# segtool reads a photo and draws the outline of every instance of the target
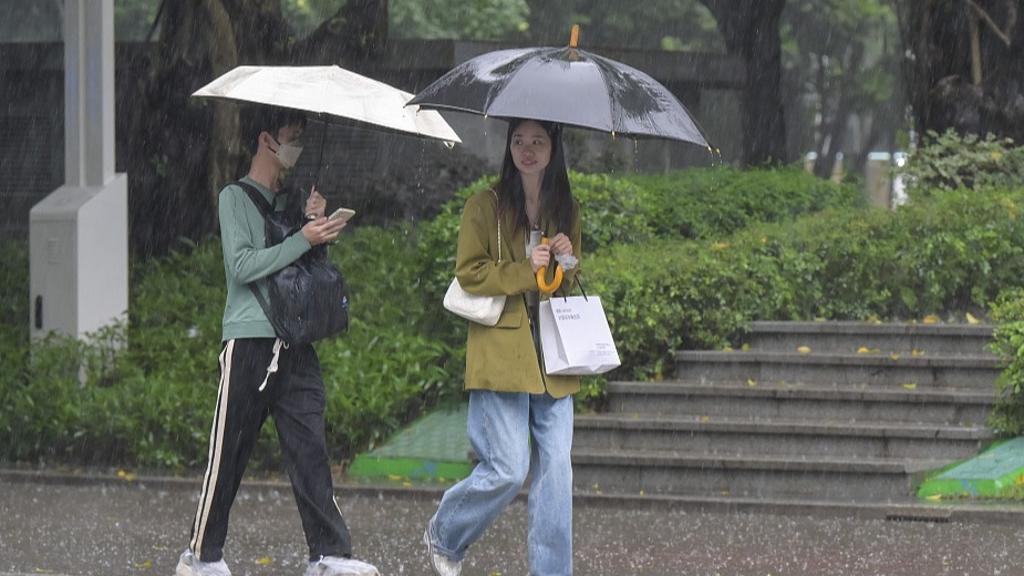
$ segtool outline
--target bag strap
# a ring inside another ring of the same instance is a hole
[[[274,330],[277,335],[285,333],[280,324],[272,313],[272,308],[267,300],[259,290],[257,284],[259,280],[255,280],[247,284],[251,292],[257,301]],[[264,219],[266,219],[272,211],[272,206],[255,187],[240,180],[233,182],[245,191]]]
[[[498,255],[497,262],[502,262],[501,249],[502,240],[501,229],[501,218],[499,208],[499,199],[496,191],[492,187],[490,190],[494,196],[496,201],[496,210],[497,232],[497,237]]]
[[[581,271],[577,270],[574,276],[575,281],[580,290],[585,301],[589,301],[587,295],[580,279],[581,275]],[[563,301],[567,300],[569,294],[569,290],[564,290],[562,294]]]
[[[273,212],[273,208],[263,195],[253,186],[241,180],[238,180],[232,183],[242,188],[259,211],[262,217],[266,218]]]

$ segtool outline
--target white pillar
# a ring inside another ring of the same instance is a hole
[[[102,186],[114,177],[114,32],[112,0],[67,0],[65,4],[64,25],[65,47],[65,148],[66,184],[70,186]]]
[[[65,63],[65,183],[33,207],[30,214],[30,262],[31,334],[37,337],[53,331],[79,337],[111,323],[124,315],[128,304],[128,273],[127,176],[114,172],[114,55],[113,0],[65,0],[64,17]]]

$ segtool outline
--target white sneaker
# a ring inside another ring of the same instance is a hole
[[[333,556],[326,556],[315,562],[310,562],[304,576],[380,576],[379,571],[372,565],[355,559]]]
[[[424,533],[423,540],[427,547],[430,560],[431,567],[437,576],[459,576],[461,572],[462,562],[453,560],[442,554],[437,551],[430,536],[429,524]]]
[[[186,549],[180,556],[176,569],[175,576],[231,576],[231,573],[223,559],[215,562],[203,562],[197,559],[190,549]]]

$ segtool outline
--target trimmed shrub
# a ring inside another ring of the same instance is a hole
[[[990,316],[997,324],[991,349],[1007,364],[997,382],[998,396],[989,420],[994,429],[1005,435],[1018,436],[1024,433],[1024,288],[1010,288],[1001,294],[992,307]]]
[[[55,336],[29,349],[5,330],[0,346],[0,355],[6,368],[0,394],[0,460],[45,462],[51,459],[92,464],[115,462],[124,464],[174,468],[203,466],[206,457],[207,437],[215,405],[225,287],[220,243],[214,239],[191,250],[133,266],[131,322],[107,329],[83,342]],[[444,391],[457,388],[451,382],[462,370],[447,370],[442,361],[451,354],[443,344],[421,334],[419,288],[414,272],[420,256],[409,228],[363,228],[345,236],[331,255],[341,265],[350,284],[353,318],[349,333],[318,344],[328,401],[326,413],[328,441],[335,457],[344,458],[384,437]],[[265,426],[253,455],[255,466],[265,466],[276,460],[277,446],[273,426]],[[84,367],[85,385],[79,383],[79,367]]]
[[[907,164],[900,172],[906,176],[908,181],[908,193],[912,199],[929,197],[934,191],[961,189],[1004,188],[1019,186],[1024,180],[1024,146],[1014,146],[1012,139],[998,138],[991,134],[982,138],[974,134],[961,135],[950,129],[941,134],[931,131],[926,132],[923,146],[914,151]]]
[[[670,370],[673,352],[682,348],[713,349],[737,343],[749,321],[757,319],[791,320],[830,319],[907,318],[989,305],[1004,287],[1014,285],[1024,274],[1024,222],[1019,215],[1024,203],[1024,190],[977,192],[957,191],[937,194],[933,202],[905,207],[895,212],[830,210],[789,223],[754,226],[729,238],[715,241],[662,240],[643,247],[619,246],[593,258],[586,264],[592,293],[601,295],[616,336],[625,372],[635,377],[660,377]]]

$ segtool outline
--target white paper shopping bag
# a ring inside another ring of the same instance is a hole
[[[557,297],[540,303],[539,313],[541,345],[543,352],[546,373],[552,375],[586,375],[601,374],[617,367],[621,364],[599,296],[574,296],[566,298]]]

